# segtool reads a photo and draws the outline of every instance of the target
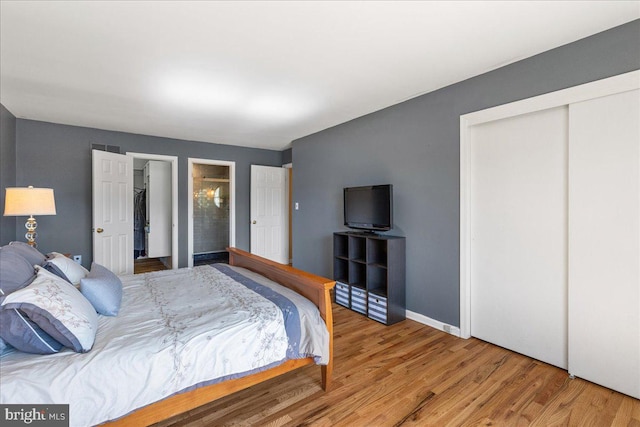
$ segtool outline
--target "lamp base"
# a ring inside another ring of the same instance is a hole
[[[29,245],[35,248],[37,247],[37,242],[36,244],[35,239],[37,236],[36,230],[37,226],[37,223],[34,217],[30,216],[26,222],[24,227],[28,230],[25,236]]]

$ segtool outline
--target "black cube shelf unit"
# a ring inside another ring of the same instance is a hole
[[[333,236],[334,258],[334,280],[336,280],[335,299],[337,303],[367,316],[372,319],[388,325],[393,324],[405,319],[405,237],[382,235],[370,233],[336,232]]]

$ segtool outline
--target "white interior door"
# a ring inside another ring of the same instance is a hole
[[[133,160],[130,156],[96,150],[92,151],[93,226],[93,258],[95,262],[104,266],[119,275],[133,274]]]
[[[251,165],[251,253],[264,257],[283,264],[288,264],[288,172],[286,168]]]
[[[171,256],[172,248],[172,203],[171,180],[171,166],[170,162],[149,160],[144,168],[145,178],[146,192],[147,214],[145,231],[147,256],[151,258],[166,257]]]
[[[640,91],[635,90],[570,105],[569,215],[569,371],[575,375],[640,399]]]
[[[470,129],[470,225],[471,335],[562,368],[567,368],[567,246],[566,174],[567,154],[567,109],[560,107],[477,125]]]

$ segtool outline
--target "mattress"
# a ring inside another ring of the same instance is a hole
[[[15,351],[4,355],[0,361],[0,404],[70,404],[70,426],[88,426],[119,418],[141,407],[183,391],[260,371],[277,365],[288,359],[313,357],[318,364],[326,364],[329,359],[329,334],[316,306],[298,294],[248,270],[223,264],[171,270],[123,277],[123,301],[118,317],[100,316],[98,330],[94,346],[90,352],[81,354],[68,349],[53,355],[34,355]]]

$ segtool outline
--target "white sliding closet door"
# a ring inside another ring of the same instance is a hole
[[[567,368],[567,186],[566,179],[567,157],[567,107],[559,107],[481,124],[470,128],[469,160],[470,182],[470,227],[471,335],[563,368]]]
[[[575,375],[640,399],[640,91],[635,90],[570,105],[569,156],[569,372]]]

